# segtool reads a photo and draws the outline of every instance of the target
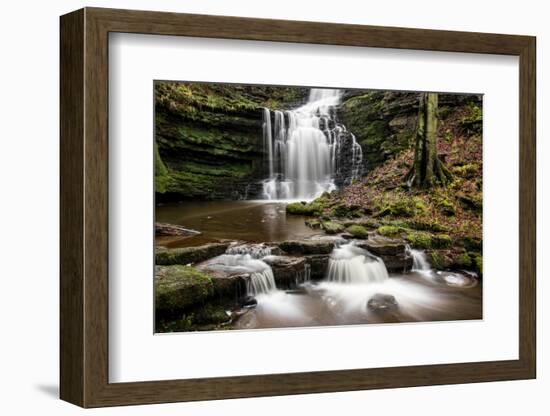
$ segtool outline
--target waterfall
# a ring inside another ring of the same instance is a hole
[[[272,269],[267,265],[267,267],[261,271],[251,273],[250,278],[247,282],[247,293],[252,296],[258,295],[259,294],[268,293],[276,290],[276,286],[274,277]]]
[[[426,255],[423,251],[414,249],[407,245],[406,249],[408,254],[410,254],[413,259],[413,264],[412,271],[428,271],[432,269],[427,259]]]
[[[363,160],[362,150],[354,135],[347,131],[344,125],[337,123],[335,107],[341,102],[342,91],[335,89],[314,89],[310,90],[308,102],[297,109],[286,111],[263,109],[263,133],[264,153],[266,160],[268,177],[263,183],[263,199],[297,199],[308,200],[313,199],[324,192],[336,189],[335,176],[340,172],[348,171],[344,182],[348,183],[361,176]],[[339,157],[349,152],[349,157],[344,166],[338,166]]]
[[[379,258],[365,250],[355,246],[352,242],[334,249],[330,256],[326,280],[339,283],[362,283],[381,282],[388,279],[388,274],[384,262]]]

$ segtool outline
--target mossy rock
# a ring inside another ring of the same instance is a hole
[[[407,234],[406,239],[411,245],[412,247],[416,248],[420,248],[427,249],[432,247],[432,234],[427,232],[419,231],[414,231],[416,232],[411,232]]]
[[[155,271],[155,308],[158,313],[171,313],[188,308],[191,306],[203,303],[214,293],[214,287],[211,276],[192,267],[179,265],[171,266],[156,266]]]
[[[469,253],[470,257],[472,261],[472,265],[475,267],[475,271],[481,276],[483,273],[483,259],[481,254],[479,253]]]
[[[472,260],[469,254],[465,252],[460,254],[455,258],[455,262],[458,267],[468,268],[472,266]]]
[[[341,224],[333,221],[325,221],[321,223],[321,225],[322,229],[328,234],[336,234],[341,232],[344,231],[345,227]]]
[[[482,249],[482,241],[480,238],[476,237],[469,236],[465,236],[463,239],[463,243],[466,250],[473,251],[481,251]]]
[[[443,270],[449,267],[452,262],[449,257],[444,254],[444,253],[436,251],[433,251],[429,253],[429,261],[433,268],[437,269],[438,270]]]
[[[368,238],[368,230],[364,227],[360,225],[355,224],[350,226],[346,228],[346,231],[351,234],[354,238],[364,239]]]
[[[321,226],[321,222],[320,220],[316,218],[312,218],[305,221],[306,226],[307,226],[314,229],[319,229]]]
[[[394,226],[390,225],[381,225],[377,230],[377,231],[380,235],[387,236],[394,236],[402,232],[403,231],[401,227]]]
[[[222,305],[206,303],[207,304],[196,307],[191,310],[187,311],[176,317],[170,318],[162,318],[157,321],[156,328],[156,332],[180,332],[187,331],[210,330],[217,329],[224,326],[230,322],[230,318],[227,314],[225,309]]]
[[[320,214],[320,208],[317,204],[309,203],[303,201],[299,202],[291,203],[286,206],[286,212],[290,214],[297,215],[312,216]]]
[[[431,238],[431,244],[433,248],[448,248],[452,246],[453,242],[452,238],[448,235],[444,234],[440,234],[438,235],[432,235]]]
[[[378,211],[376,214],[377,217],[383,217],[389,215],[399,217],[414,217],[422,215],[427,212],[427,206],[421,198],[417,197],[411,197],[398,193],[396,199],[383,201],[382,203],[378,204]]]
[[[161,249],[157,250],[155,258],[155,265],[186,265],[196,263],[224,254],[230,243],[211,243],[195,247],[188,247],[172,249]]]
[[[423,231],[442,232],[446,232],[450,231],[449,227],[445,226],[446,225],[441,224],[436,220],[415,219],[415,220],[406,221],[406,227],[415,230]]]

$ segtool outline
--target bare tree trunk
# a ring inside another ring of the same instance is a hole
[[[438,93],[422,93],[420,97],[419,104],[418,120],[416,133],[415,150],[413,165],[406,178],[408,185],[418,187],[428,188],[433,186],[437,183],[445,185],[452,179],[452,175],[440,160],[437,154],[437,125]]]

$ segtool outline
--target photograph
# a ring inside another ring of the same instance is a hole
[[[155,333],[240,330],[472,320],[483,320],[482,306],[483,242],[482,232],[483,190],[483,94],[217,83],[154,80],[154,178],[155,224],[154,311]]]

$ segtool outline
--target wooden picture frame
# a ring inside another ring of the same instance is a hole
[[[60,395],[62,399],[83,407],[93,407],[343,391],[536,378],[536,313],[535,268],[536,237],[535,62],[536,44],[535,37],[306,22],[92,8],[86,8],[61,16],[61,61],[61,139],[60,354]],[[515,360],[281,374],[126,383],[109,383],[108,372],[108,67],[108,36],[110,32],[305,43],[509,55],[518,56],[520,69],[519,114],[520,125],[519,246],[519,359]]]

